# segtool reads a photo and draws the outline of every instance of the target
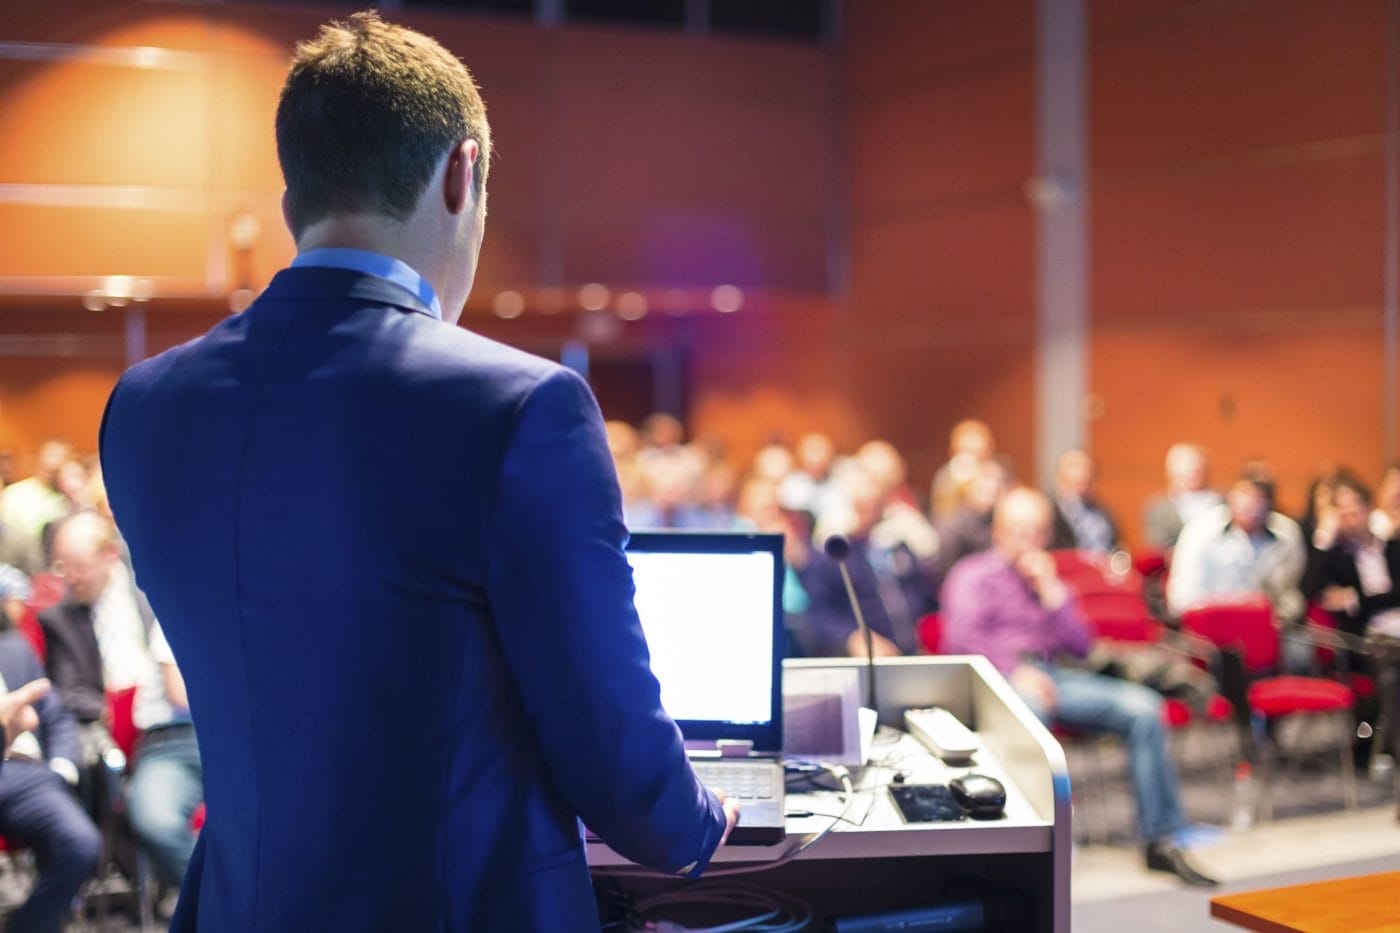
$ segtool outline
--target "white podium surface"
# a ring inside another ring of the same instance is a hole
[[[814,814],[788,818],[786,842],[770,847],[724,847],[715,854],[709,873],[746,865],[755,870],[744,878],[753,883],[789,881],[794,874],[814,880],[827,871],[863,877],[875,891],[879,881],[895,885],[901,868],[922,875],[971,869],[1030,901],[1036,919],[1031,930],[1069,931],[1070,791],[1063,752],[1049,733],[990,664],[981,657],[948,656],[880,659],[876,665],[880,726],[867,767],[851,770],[855,793],[846,807],[841,792],[803,792],[795,780],[788,785],[787,812]],[[1007,803],[1001,819],[929,823],[905,823],[887,789],[902,775],[905,784],[941,784],[970,771],[998,778],[1007,790]],[[969,763],[951,767],[931,755],[918,741],[897,730],[905,708],[935,706],[946,707],[977,733],[982,746]],[[596,841],[588,846],[589,865],[615,879],[627,879],[631,864]],[[865,663],[851,659],[801,659],[784,662],[786,668],[860,668],[863,686]],[[810,897],[821,913],[822,884],[815,883]],[[871,910],[880,909],[878,894],[872,894]],[[817,779],[829,785],[830,777],[819,773]]]

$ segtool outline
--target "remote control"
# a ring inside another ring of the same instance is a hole
[[[922,709],[908,709],[904,715],[905,730],[922,743],[935,755],[946,762],[962,762],[970,758],[981,746],[976,735],[946,709],[939,707]]]

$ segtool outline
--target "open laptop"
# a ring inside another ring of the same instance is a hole
[[[693,765],[705,783],[741,800],[740,818],[730,837],[730,844],[770,845],[784,840],[785,812],[782,762],[783,535],[734,532],[634,532],[626,549],[636,588],[635,603],[650,651],[652,669],[660,684],[662,704],[680,727]]]

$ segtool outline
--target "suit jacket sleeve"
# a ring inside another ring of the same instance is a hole
[[[40,721],[36,733],[47,759],[64,758],[76,763],[80,760],[80,749],[76,724],[72,714],[67,710],[57,689],[53,689],[49,694],[33,705]],[[20,635],[6,645],[7,662],[5,669],[6,684],[13,689],[46,675],[33,651]]]
[[[596,402],[581,378],[567,370],[554,370],[534,386],[518,410],[500,470],[489,537],[488,596],[503,649],[545,764],[561,796],[605,842],[631,860],[669,872],[707,864],[723,833],[725,818],[718,799],[697,780],[686,759],[679,730],[663,709],[640,623],[634,609],[631,570],[623,552],[626,537],[620,494]]]
[[[100,719],[106,707],[105,691],[101,689],[101,659],[96,650],[95,637],[91,635],[91,623],[86,618],[76,619],[71,616],[74,610],[61,603],[39,614],[38,620],[49,648],[46,660],[47,674],[56,689],[62,692],[66,707],[77,716],[90,720]],[[85,638],[92,639],[92,654],[85,665],[78,652]]]

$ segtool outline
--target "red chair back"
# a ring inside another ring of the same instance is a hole
[[[41,664],[45,664],[47,656],[45,636],[37,618],[38,612],[31,602],[26,606],[25,610],[18,623],[18,629],[24,636],[34,651]]]
[[[42,573],[31,576],[32,595],[30,602],[36,613],[41,612],[62,601],[66,591],[65,585],[62,579],[51,573]]]
[[[928,613],[917,622],[917,632],[920,644],[926,653],[936,655],[941,653],[941,618],[938,613]]]
[[[1114,641],[1138,643],[1155,643],[1162,638],[1162,626],[1152,615],[1145,601],[1139,595],[1122,591],[1083,594],[1079,599],[1080,607],[1095,637]]]
[[[1137,573],[1144,577],[1149,577],[1165,573],[1167,568],[1165,553],[1160,549],[1144,548],[1133,551],[1133,566]]]
[[[135,686],[115,691],[107,690],[107,704],[109,716],[109,727],[112,737],[129,762],[133,759],[134,751],[139,732],[134,723],[134,700],[136,690]]]
[[[1277,630],[1274,626],[1272,609],[1266,601],[1212,605],[1187,611],[1182,618],[1182,627],[1222,648],[1233,648],[1240,651],[1246,673],[1251,675],[1268,672],[1277,668],[1280,656]]]
[[[1118,574],[1111,571],[1109,555],[1094,551],[1062,549],[1049,552],[1055,562],[1057,575],[1073,590],[1081,596],[1112,593],[1125,593],[1140,595],[1142,591],[1142,580],[1127,563],[1123,568],[1124,573]]]

